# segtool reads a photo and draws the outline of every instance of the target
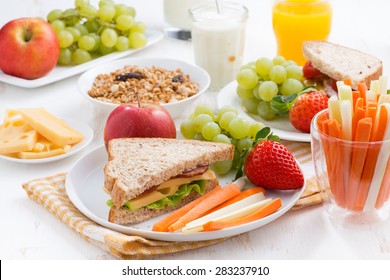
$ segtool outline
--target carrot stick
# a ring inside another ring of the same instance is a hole
[[[329,185],[332,193],[334,193],[334,188],[336,185],[336,172],[332,169],[334,169],[333,161],[334,153],[332,145],[332,140],[328,140],[330,139],[326,137],[329,136],[329,124],[332,120],[327,119],[322,122],[319,123],[320,126],[323,133],[327,136],[321,135],[321,139],[324,150],[326,164],[327,172],[329,180]]]
[[[280,199],[281,198],[276,198],[255,212],[244,217],[243,218],[235,219],[227,221],[211,221],[207,223],[203,226],[204,230],[205,231],[209,231],[218,230],[231,227],[240,225],[258,220],[267,216],[275,212],[282,207],[282,203]]]
[[[317,125],[318,129],[320,132],[324,132],[324,128],[323,125],[324,121],[328,120],[328,114],[321,114],[317,119]]]
[[[231,184],[214,193],[202,201],[185,214],[167,228],[170,232],[174,232],[183,227],[188,223],[200,217],[206,213],[206,212],[232,198],[240,193],[240,189],[236,184]]]
[[[377,111],[377,108],[373,106],[369,106],[365,108],[367,109],[366,110],[365,117],[370,117],[372,120],[374,125]]]
[[[169,215],[160,220],[154,224],[152,229],[153,231],[164,232],[168,232],[168,227],[175,222],[181,217],[184,215],[201,202],[205,200],[207,198],[215,194],[215,193],[219,193],[222,189],[221,186],[217,186],[212,190],[195,200],[176,210]]]
[[[348,189],[346,197],[346,204],[347,208],[353,210],[354,208],[355,200],[358,190],[358,188],[362,173],[368,149],[368,145],[357,144],[353,144],[352,154],[351,169],[350,169]],[[372,118],[364,118],[359,121],[357,125],[355,141],[364,142],[368,142],[370,138],[370,134],[372,129]]]
[[[365,117],[365,110],[363,108],[357,107],[354,115],[352,121],[352,140],[357,141],[356,138],[356,133],[358,122]]]
[[[344,150],[340,143],[334,143],[332,147],[330,145],[331,157],[331,162],[330,160],[331,168],[331,172],[335,177],[333,180],[333,188],[331,186],[331,190],[333,194],[337,204],[344,208],[345,202],[345,194],[343,172],[340,172],[340,170],[344,170],[343,165],[344,167]],[[342,131],[340,125],[336,120],[332,120],[329,124],[329,136],[340,139],[343,139]]]
[[[364,210],[373,210],[375,206],[377,200],[379,196],[380,190],[382,183],[385,179],[385,174],[388,161],[390,153],[389,143],[385,142],[382,144],[379,142],[375,144],[374,143],[372,149],[378,149],[378,156],[376,160],[375,168],[365,201]],[[374,134],[371,138],[371,141],[379,141],[383,139],[389,139],[390,135],[390,130],[387,126],[388,118],[388,111],[390,108],[390,104],[384,104],[380,105],[379,116],[377,116],[376,123],[374,129]]]
[[[254,194],[262,192],[264,195],[265,193],[265,189],[261,187],[253,187],[244,191],[223,203],[218,206],[215,207],[208,211],[206,214],[213,212],[230,205],[241,200]]]
[[[364,98],[361,98],[361,97],[357,99],[356,103],[354,109],[355,107],[354,111],[356,111],[358,107],[359,108],[363,109],[364,107]]]
[[[368,151],[365,162],[362,177],[360,181],[357,197],[356,196],[355,210],[359,211],[363,210],[364,205],[366,201],[368,193],[375,170],[375,168],[380,148],[379,144],[371,147]],[[369,141],[378,141],[382,140],[385,132],[384,126],[386,129],[387,121],[387,113],[382,112],[383,105],[379,114],[379,118],[377,127],[372,134]]]
[[[356,107],[357,100],[360,98],[360,92],[358,91],[352,91],[352,107],[355,111]]]
[[[361,97],[365,98],[367,90],[367,87],[365,83],[358,83],[358,90],[360,93]]]
[[[378,118],[376,118],[376,122],[372,124],[375,124],[374,129],[374,133],[372,134],[371,141],[379,141],[383,140],[384,135],[386,130],[388,120],[388,116],[387,109],[384,107],[386,106],[380,106]]]
[[[345,85],[352,86],[352,84],[351,79],[347,78],[344,78],[343,81]]]

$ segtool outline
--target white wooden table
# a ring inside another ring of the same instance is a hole
[[[0,220],[2,224],[0,234],[0,259],[114,259],[110,254],[99,249],[82,238],[41,206],[29,199],[21,187],[22,183],[28,180],[67,171],[78,159],[90,149],[102,143],[101,132],[106,116],[98,111],[77,92],[76,83],[78,75],[49,85],[34,89],[26,89],[0,83],[0,115],[2,119],[6,108],[43,106],[61,116],[76,118],[88,123],[94,128],[96,135],[91,145],[81,153],[61,161],[48,164],[28,165],[0,161]],[[157,257],[153,259],[390,259],[390,222],[379,225],[364,225],[357,227],[337,227],[329,221],[325,206],[317,206],[309,209],[288,213],[266,226],[216,245],[187,252]],[[383,60],[385,74],[390,63],[390,32],[387,19],[390,6],[389,2],[384,0],[359,1],[333,0],[334,14],[333,28],[330,40],[374,54]],[[248,22],[245,55],[246,62],[265,56],[270,57],[275,55],[275,43],[272,30],[271,14],[272,0],[246,0],[242,2],[249,8],[250,18]],[[0,27],[12,19],[22,17],[44,17],[51,10],[55,8],[65,9],[73,6],[73,0],[38,0],[32,1],[14,0],[0,6]],[[136,54],[136,56],[177,58],[191,62],[194,61],[191,42],[179,41],[165,38],[157,44]],[[136,8],[139,19],[147,23],[150,27],[162,29],[164,25],[162,5],[163,0],[146,0],[140,1],[120,0]],[[313,169],[309,167],[305,171],[306,175],[313,174]]]

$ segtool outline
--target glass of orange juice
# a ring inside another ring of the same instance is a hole
[[[311,40],[327,40],[331,30],[332,10],[331,6],[328,0],[278,0],[274,2],[273,11],[273,28],[277,43],[277,54],[289,59],[296,61],[299,65],[303,65],[305,62],[302,52],[302,45],[304,41]]]

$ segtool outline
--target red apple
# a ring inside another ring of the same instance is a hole
[[[56,66],[60,51],[58,40],[54,30],[51,25],[42,19],[36,18],[21,18],[10,21],[0,29],[0,69],[5,73],[14,76],[26,79],[35,79],[44,76]]]
[[[110,113],[105,125],[104,134],[104,141],[106,145],[112,139],[119,138],[142,137],[176,138],[176,128],[173,120],[169,113],[165,108],[158,105],[144,105],[139,107],[132,105],[120,105]]]

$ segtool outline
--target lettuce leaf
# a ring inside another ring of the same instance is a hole
[[[195,181],[188,184],[181,185],[176,192],[172,195],[161,199],[146,206],[147,208],[152,209],[162,209],[167,206],[176,206],[183,198],[187,196],[193,191],[194,191],[202,195],[205,193],[206,187],[206,181],[204,180],[198,180],[200,181]]]

